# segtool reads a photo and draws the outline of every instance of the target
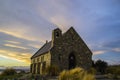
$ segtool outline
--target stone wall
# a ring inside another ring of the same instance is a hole
[[[48,52],[46,53],[41,55],[35,58],[31,59],[31,72],[34,74],[42,74],[45,67],[50,66],[51,62],[51,56],[50,52]]]
[[[58,28],[54,30],[53,29],[52,36],[52,43],[51,50],[48,52],[37,57],[32,59],[31,62],[31,72],[34,74],[42,74],[44,69],[45,69],[45,67],[54,65],[58,66],[61,71],[65,69],[70,69],[71,67],[71,63],[73,63],[72,67],[81,67],[85,69],[87,69],[91,68],[92,64],[92,53],[88,47],[87,46],[82,39],[73,28],[70,28],[66,33],[62,34],[62,31]],[[74,60],[74,64],[73,62]]]
[[[56,42],[55,41],[56,45],[55,43],[53,47],[51,50],[51,62],[52,66],[54,64],[59,66],[61,70],[65,69],[69,69],[69,57],[70,53],[73,53],[75,56],[76,63],[76,67],[81,67],[85,69],[89,69],[91,67],[92,63],[92,54],[88,47],[87,46],[77,33],[72,27],[71,29],[70,29],[64,34],[58,38],[54,38]]]

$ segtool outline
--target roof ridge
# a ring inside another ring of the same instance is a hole
[[[75,32],[76,31],[73,27],[72,25],[67,31],[62,34],[63,35],[70,31],[72,28]]]

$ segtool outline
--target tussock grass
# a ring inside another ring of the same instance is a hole
[[[59,78],[59,80],[95,80],[95,78],[93,74],[88,73],[88,72],[81,68],[76,68],[71,70],[67,71],[69,70],[64,70],[64,71],[60,73]]]

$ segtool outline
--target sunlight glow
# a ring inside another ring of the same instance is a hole
[[[93,51],[93,55],[96,55],[105,53],[107,51],[101,51],[103,50],[99,51]]]
[[[30,63],[30,57],[33,55],[29,53],[24,53],[16,52],[12,52],[4,50],[0,50],[0,57],[6,58],[9,59],[7,58],[15,60],[22,62]]]

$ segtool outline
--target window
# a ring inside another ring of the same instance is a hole
[[[58,57],[59,61],[61,61],[62,55],[60,53]]]
[[[55,35],[57,37],[59,37],[59,32],[56,32]]]
[[[39,62],[39,58],[37,58],[37,62]]]
[[[42,55],[41,57],[41,63],[42,61]]]

